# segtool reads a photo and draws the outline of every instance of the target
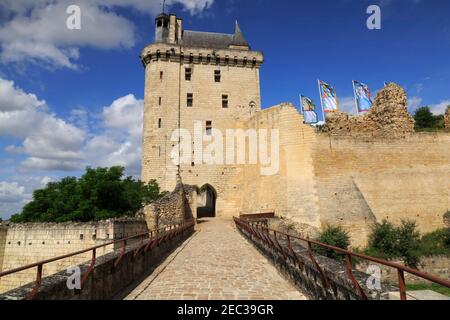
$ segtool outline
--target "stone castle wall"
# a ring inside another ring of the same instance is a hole
[[[4,223],[0,225],[0,270],[5,271],[69,253],[74,252],[115,240],[147,232],[147,227],[144,220],[122,219],[115,221],[111,220],[98,222],[84,223],[42,223],[8,224]],[[0,293],[34,281],[36,274],[36,268],[34,268],[0,278]],[[43,269],[43,276],[47,276],[89,260],[92,253],[86,253],[45,265]],[[97,257],[111,252],[115,249],[112,245],[97,250]]]
[[[370,225],[375,221],[387,219],[395,224],[406,218],[416,220],[421,232],[429,232],[444,226],[443,216],[450,206],[450,134],[430,134],[415,134],[405,139],[380,139],[372,138],[362,139],[347,137],[331,137],[327,135],[319,135],[314,146],[313,160],[319,196],[319,205],[322,224],[340,224],[350,232],[354,245],[360,246],[365,244]]]

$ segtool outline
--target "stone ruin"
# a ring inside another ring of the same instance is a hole
[[[404,137],[410,134],[414,133],[414,120],[407,110],[407,98],[405,90],[396,84],[392,83],[381,90],[377,95],[371,109],[363,115],[357,116],[353,116],[343,112],[335,112],[327,115],[327,120],[321,131],[332,135],[355,136],[380,137]]]
[[[448,106],[444,118],[445,127],[446,129],[450,129],[450,106]]]

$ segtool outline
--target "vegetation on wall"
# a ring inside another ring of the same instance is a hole
[[[439,115],[437,116],[433,114],[428,106],[424,106],[426,107],[421,107],[416,110],[414,115],[415,123],[415,131],[435,131],[444,129],[444,115]]]
[[[365,254],[385,259],[399,259],[403,260],[405,264],[411,267],[418,267],[421,257],[435,255],[450,255],[450,229],[441,229],[421,236],[417,230],[417,226],[415,222],[410,220],[403,220],[400,226],[396,226],[385,220],[381,223],[378,223],[373,226],[368,245],[364,252]]]
[[[146,184],[131,177],[124,177],[124,167],[98,168],[94,169],[88,167],[82,178],[67,177],[57,182],[50,182],[45,189],[34,191],[32,201],[25,206],[20,214],[12,215],[11,222],[54,222],[77,221],[84,222],[133,215],[144,206],[158,199],[163,196],[158,185],[154,180]]]
[[[340,226],[327,226],[320,234],[317,240],[322,243],[337,247],[344,249],[348,249],[350,245],[350,238],[347,232]],[[315,252],[322,255],[332,259],[340,261],[345,257],[334,250],[329,249],[316,245],[313,247]]]

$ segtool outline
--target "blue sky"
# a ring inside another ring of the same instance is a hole
[[[138,57],[142,48],[153,40],[153,18],[160,10],[160,0],[34,0],[0,0],[0,217],[6,218],[15,213],[31,198],[32,191],[64,176],[78,176],[86,165],[95,166],[124,165],[130,175],[139,175],[143,88],[144,82],[143,69]],[[327,0],[303,1],[243,0],[168,0],[169,11],[184,18],[184,29],[232,33],[236,18],[253,49],[264,52],[266,61],[261,70],[262,105],[267,107],[283,102],[292,102],[297,105],[300,92],[318,102],[317,78],[321,79],[335,86],[343,109],[353,113],[352,79],[367,83],[374,93],[382,87],[384,81],[397,82],[408,91],[411,112],[420,105],[430,105],[435,113],[441,113],[450,101],[450,2],[445,0]],[[66,9],[69,4],[77,4],[81,7],[82,30],[72,31],[65,29]],[[366,8],[372,4],[380,5],[382,17],[382,30],[368,30]]]

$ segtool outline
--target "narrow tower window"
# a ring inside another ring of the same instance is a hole
[[[158,120],[158,128],[162,128],[162,120],[160,117]]]
[[[187,96],[187,107],[193,107],[193,95],[192,93],[188,93]]]
[[[222,95],[222,108],[228,108],[228,95]]]
[[[185,71],[185,80],[187,81],[191,81],[192,75],[192,69],[190,68],[186,68]]]
[[[206,121],[206,135],[211,136],[212,134],[212,121]]]
[[[162,104],[162,97],[159,97],[159,106],[163,105]]]
[[[219,70],[215,70],[215,82],[221,82],[221,71]]]
[[[160,80],[163,80],[163,71],[160,71]]]

